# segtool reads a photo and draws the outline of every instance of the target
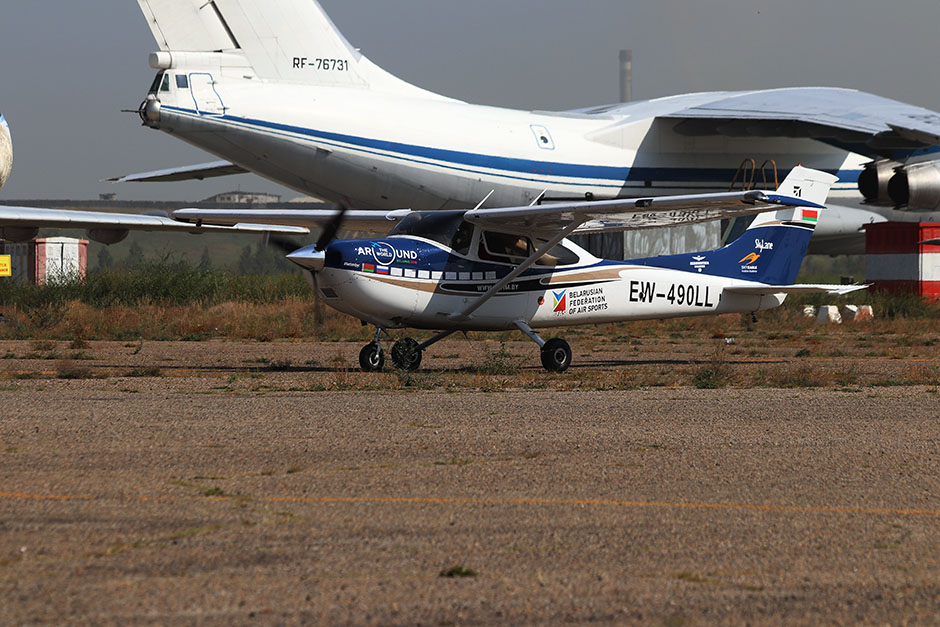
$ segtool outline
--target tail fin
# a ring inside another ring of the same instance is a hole
[[[645,265],[690,271],[775,285],[791,285],[795,280],[832,184],[839,179],[824,172],[797,167],[789,175],[775,194],[768,194],[770,200],[787,206],[778,210],[760,214],[740,237],[723,248],[713,251],[647,259],[638,262]]]
[[[349,44],[316,0],[137,0],[162,51],[174,52],[231,52],[243,54],[259,78],[327,86],[364,88],[422,97],[443,98],[398,79],[375,65]]]

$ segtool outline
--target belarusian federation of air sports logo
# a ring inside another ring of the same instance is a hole
[[[555,313],[565,313],[567,309],[567,301],[566,294],[567,290],[563,290],[559,292],[553,292],[554,304],[555,305],[554,310]]]

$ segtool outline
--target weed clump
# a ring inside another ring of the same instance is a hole
[[[693,377],[693,385],[699,389],[717,389],[728,385],[728,380],[729,370],[725,358],[725,345],[722,340],[721,342],[717,342],[708,363],[698,370]]]
[[[499,350],[494,352],[485,347],[480,361],[475,368],[478,374],[486,375],[505,376],[510,376],[518,374],[519,370],[519,357],[511,352],[506,348],[505,343],[501,343]]]
[[[471,569],[460,566],[456,566],[442,571],[439,576],[443,578],[474,578],[478,576],[478,573]]]
[[[126,376],[130,378],[161,377],[163,374],[162,370],[157,366],[146,366],[144,367],[137,367],[128,372]]]
[[[69,359],[59,362],[57,369],[57,378],[65,380],[80,380],[97,378],[92,369],[86,366],[79,365]]]

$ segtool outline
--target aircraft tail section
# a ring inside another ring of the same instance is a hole
[[[169,52],[224,52],[244,55],[259,78],[335,87],[354,87],[421,97],[441,97],[404,82],[381,69],[352,47],[315,0],[137,0],[162,51]]]
[[[788,286],[794,283],[816,225],[822,214],[830,188],[839,179],[824,172],[798,167],[791,172],[775,194],[768,194],[769,199],[788,205],[778,210],[759,214],[752,224],[737,240],[720,249],[712,251],[639,260],[641,264],[751,281],[772,285]]]

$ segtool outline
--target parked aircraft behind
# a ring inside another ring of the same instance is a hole
[[[13,161],[12,139],[10,135],[8,123],[2,113],[0,113],[0,189],[4,186],[8,179],[11,172]]]
[[[119,179],[125,181],[180,180],[251,171],[309,195],[366,208],[456,209],[469,207],[492,189],[487,206],[525,205],[545,190],[552,199],[598,199],[727,190],[742,164],[774,160],[782,178],[798,162],[839,176],[834,202],[816,233],[815,249],[830,253],[862,252],[862,225],[886,219],[940,220],[940,115],[932,111],[849,89],[811,88],[693,94],[563,112],[521,111],[468,104],[415,87],[382,70],[348,43],[315,0],[137,0],[161,50],[151,55],[150,65],[159,71],[139,112],[144,123],[212,153],[223,161]]]
[[[572,350],[563,339],[542,340],[535,329],[632,320],[753,312],[779,306],[790,292],[846,293],[862,286],[793,285],[834,176],[796,167],[776,193],[748,192],[553,204],[527,207],[425,212],[232,211],[191,209],[174,212],[175,219],[225,224],[244,220],[313,225],[328,223],[318,244],[290,252],[286,257],[306,270],[317,293],[329,306],[377,327],[374,341],[362,349],[359,363],[366,372],[382,369],[385,359],[381,341],[386,329],[407,327],[440,331],[422,344],[411,338],[400,339],[390,350],[396,367],[416,370],[424,350],[455,332],[520,330],[540,346],[543,366],[550,371],[563,372],[572,363]],[[623,262],[599,259],[566,239],[571,234],[661,227],[755,214],[772,209],[777,211],[760,214],[740,238],[720,250]],[[357,231],[398,222],[385,238],[331,241],[344,219]]]

